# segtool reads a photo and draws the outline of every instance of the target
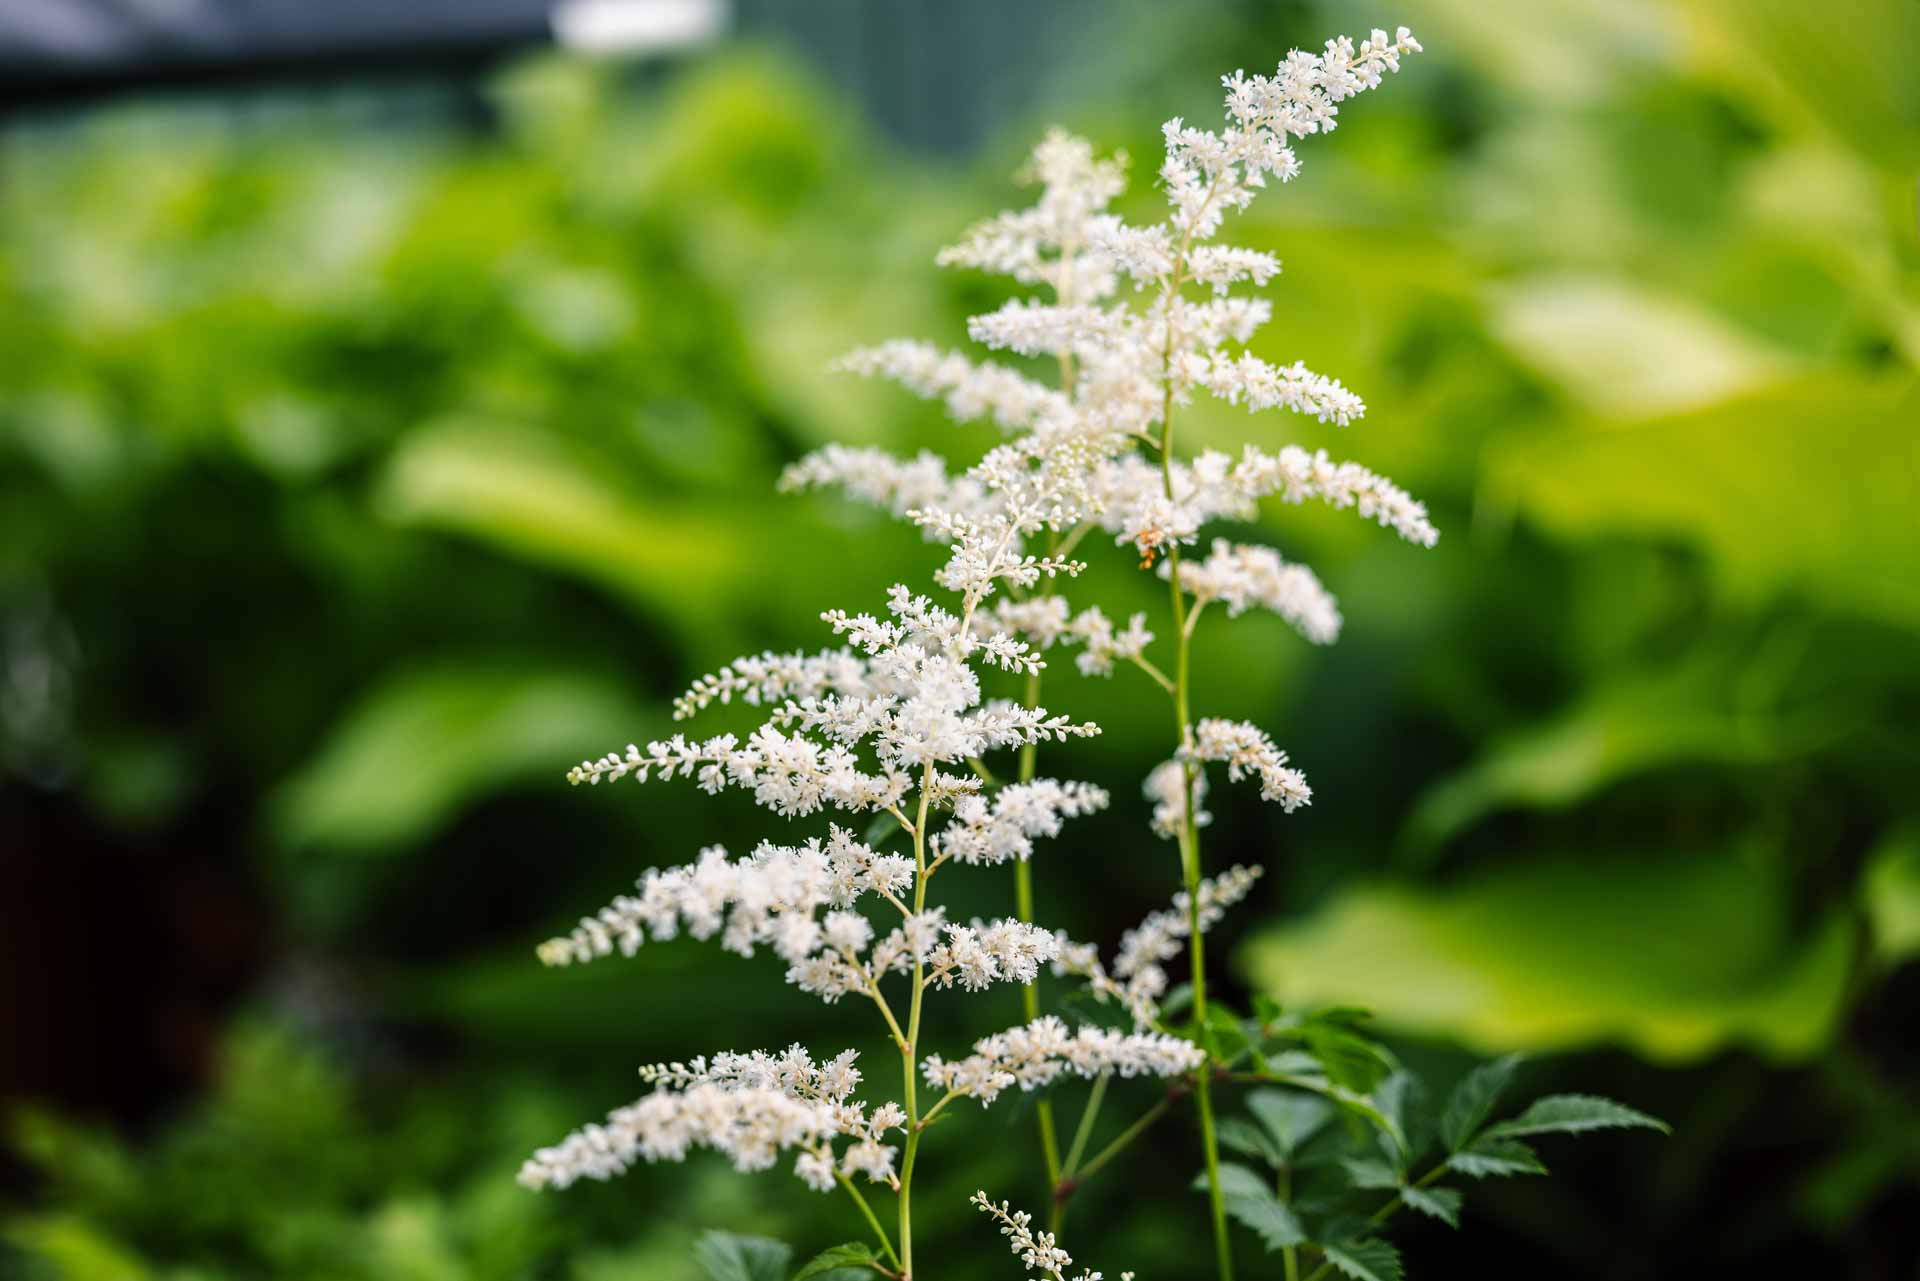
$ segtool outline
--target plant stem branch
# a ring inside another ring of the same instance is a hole
[[[836,1174],[836,1179],[853,1199],[875,1234],[885,1255],[897,1268],[902,1266],[899,1258],[889,1237],[868,1202],[849,1177],[843,1174]]]

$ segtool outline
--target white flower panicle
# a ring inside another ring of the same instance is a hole
[[[728,1156],[737,1170],[749,1172],[770,1168],[782,1150],[802,1148],[795,1172],[818,1191],[833,1187],[835,1169],[885,1182],[891,1175],[893,1150],[880,1142],[881,1135],[905,1122],[904,1114],[896,1104],[884,1104],[870,1115],[849,1097],[861,1078],[850,1050],[818,1066],[803,1047],[795,1045],[781,1055],[722,1053],[712,1060],[643,1069],[642,1076],[657,1086],[651,1094],[610,1114],[604,1125],[587,1125],[525,1161],[517,1179],[530,1189],[563,1188],[582,1178],[605,1180],[621,1174],[636,1162],[682,1161],[693,1148],[707,1148]],[[830,1143],[840,1136],[854,1139],[837,1164]]]
[[[976,1041],[971,1056],[951,1062],[936,1055],[926,1058],[921,1069],[930,1085],[989,1104],[1007,1089],[1016,1086],[1025,1092],[1044,1087],[1065,1075],[1089,1078],[1110,1074],[1127,1078],[1139,1076],[1178,1077],[1196,1070],[1206,1057],[1193,1042],[1159,1033],[1126,1032],[1086,1025],[1071,1034],[1062,1019],[1049,1015]]]
[[[1125,629],[1116,630],[1111,620],[1096,606],[1090,606],[1072,619],[1067,631],[1068,638],[1084,647],[1076,657],[1076,665],[1083,674],[1091,676],[1111,676],[1116,662],[1131,662],[1141,658],[1155,637],[1146,627],[1146,614],[1132,614]]]
[[[951,418],[960,423],[989,418],[1005,429],[1033,428],[1049,417],[1064,417],[1070,410],[1069,400],[1062,392],[1048,387],[1010,369],[989,363],[976,365],[959,353],[941,351],[930,344],[908,340],[895,340],[870,348],[860,349],[842,358],[834,368],[868,377],[884,377],[925,399],[942,399]]]
[[[1311,791],[1301,773],[1287,765],[1288,755],[1276,747],[1265,733],[1251,724],[1219,718],[1201,720],[1194,728],[1191,744],[1181,749],[1181,760],[1226,762],[1230,781],[1238,781],[1251,774],[1260,778],[1262,799],[1278,803],[1288,813],[1310,803]]]
[[[1125,188],[1125,157],[1100,158],[1087,141],[1055,129],[1037,145],[1021,178],[1042,185],[1040,200],[1027,209],[1003,212],[970,228],[959,243],[939,253],[940,265],[972,268],[1010,276],[1022,284],[1051,286],[1056,298],[1090,300],[1107,296],[1115,286],[1108,257],[1088,250],[1099,229],[1115,221],[1103,211]]]
[[[1009,917],[986,925],[976,920],[971,926],[945,925],[946,939],[927,952],[928,981],[941,989],[957,983],[968,992],[979,992],[997,980],[1027,985],[1036,979],[1041,965],[1057,959],[1060,944],[1055,933]]]
[[[1069,1281],[1064,1272],[1074,1264],[1071,1256],[1059,1246],[1053,1233],[1033,1230],[1031,1216],[1024,1211],[1013,1211],[1009,1202],[993,1203],[983,1191],[976,1191],[969,1202],[995,1219],[1013,1252],[1028,1272],[1037,1272],[1051,1281]],[[1084,1270],[1071,1281],[1102,1281],[1102,1273]],[[1134,1272],[1122,1272],[1119,1281],[1133,1281]]]
[[[1151,828],[1156,835],[1169,840],[1178,839],[1186,815],[1190,791],[1195,829],[1211,824],[1212,815],[1203,808],[1208,786],[1204,772],[1195,769],[1189,789],[1186,766],[1180,760],[1168,760],[1155,767],[1143,783],[1143,794],[1153,805]]]
[[[1338,637],[1342,620],[1336,603],[1311,570],[1300,564],[1286,562],[1271,548],[1214,540],[1211,553],[1204,561],[1182,561],[1179,570],[1179,586],[1201,603],[1223,601],[1230,617],[1236,617],[1256,605],[1280,615],[1313,644],[1330,644]],[[1172,563],[1164,560],[1159,570],[1162,578],[1171,577]]]
[[[977,795],[956,799],[952,821],[931,839],[936,857],[966,864],[997,864],[1013,859],[1029,859],[1035,838],[1057,836],[1066,820],[1105,809],[1109,798],[1104,790],[1085,783],[1040,779],[1029,783],[1004,785],[990,801]]]
[[[1170,985],[1165,965],[1179,956],[1191,934],[1196,918],[1202,934],[1218,923],[1228,908],[1244,899],[1262,873],[1260,868],[1237,865],[1219,876],[1200,881],[1196,900],[1183,891],[1175,895],[1171,907],[1151,914],[1122,936],[1111,971],[1100,959],[1097,947],[1061,939],[1059,956],[1053,967],[1056,974],[1084,978],[1097,1000],[1115,999],[1127,1008],[1139,1029],[1151,1026],[1159,1017],[1159,1001]],[[1197,900],[1199,912],[1191,911]]]

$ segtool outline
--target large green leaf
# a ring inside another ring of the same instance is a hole
[[[507,660],[475,659],[446,662],[399,673],[351,706],[318,754],[283,785],[272,806],[276,830],[288,845],[362,851],[398,849],[428,834],[468,802],[491,789],[526,778],[547,778],[556,789],[570,763],[641,735],[648,718],[640,706],[612,679],[579,672],[546,670]]]
[[[389,464],[379,492],[381,510],[400,523],[448,530],[482,540],[510,554],[596,581],[690,629],[728,596],[736,596],[757,577],[769,511],[761,505],[730,520],[723,508],[646,501],[599,460],[533,432],[489,424],[453,423],[409,436]]]
[[[1521,509],[1556,532],[1573,537],[1619,536],[1679,540],[1707,552],[1731,594],[1757,600],[1788,590],[1872,618],[1920,628],[1920,430],[1920,402],[1908,378],[1882,383],[1827,377],[1805,380],[1693,412],[1629,426],[1599,426],[1538,436],[1509,435],[1489,448],[1489,481]]]
[[[1762,387],[1787,375],[1794,366],[1784,354],[1764,346],[1681,299],[1647,292],[1620,281],[1581,277],[1552,277],[1530,280],[1497,293],[1492,314],[1493,330],[1519,355],[1595,412],[1627,416],[1695,408]]]
[[[1886,840],[1871,859],[1862,883],[1863,902],[1871,927],[1875,951],[1884,961],[1899,962],[1920,953],[1920,827],[1908,827]]]
[[[1731,856],[1705,856],[1681,861],[1561,862],[1502,870],[1445,891],[1366,885],[1337,897],[1313,917],[1271,929],[1245,947],[1242,966],[1261,988],[1292,1001],[1368,1005],[1382,1022],[1413,1032],[1453,1037],[1483,1051],[1546,1050],[1618,1042],[1659,1060],[1695,1059],[1729,1043],[1744,1043],[1785,1059],[1809,1055],[1825,1044],[1844,998],[1854,933],[1843,914],[1831,914],[1803,932],[1794,929],[1788,891],[1779,877]]]
[[[1616,782],[1648,771],[1688,763],[1751,765],[1778,760],[1811,746],[1833,730],[1822,712],[1794,717],[1735,705],[1736,668],[1705,655],[1650,672],[1629,672],[1611,676],[1573,706],[1540,722],[1495,738],[1477,760],[1431,785],[1416,802],[1403,834],[1403,850],[1419,862],[1431,857],[1446,841],[1486,815],[1507,808],[1562,809],[1578,803]]]

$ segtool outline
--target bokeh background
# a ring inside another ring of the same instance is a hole
[[[930,261],[967,221],[1022,199],[1007,178],[1040,128],[1057,121],[1134,155],[1146,215],[1161,118],[1213,119],[1218,75],[1342,31],[1410,24],[1430,51],[1302,151],[1307,169],[1235,228],[1287,262],[1258,352],[1341,376],[1371,407],[1352,429],[1196,406],[1190,441],[1321,444],[1387,472],[1430,502],[1444,537],[1425,554],[1330,511],[1282,509],[1264,533],[1319,568],[1349,616],[1338,646],[1311,652],[1273,619],[1205,630],[1197,701],[1268,725],[1313,778],[1315,805],[1292,818],[1219,787],[1209,858],[1263,861],[1272,872],[1216,950],[1234,991],[1369,1006],[1399,1052],[1446,1078],[1482,1052],[1532,1051],[1531,1086],[1615,1095],[1676,1127],[1549,1149],[1556,1177],[1471,1189],[1465,1232],[1411,1225],[1413,1275],[1920,1277],[1920,244],[1920,4],[1899,0],[1395,0],[1390,4],[810,3],[574,5],[560,43],[512,4],[422,6],[409,29],[355,28],[381,5],[299,6],[12,3],[0,87],[0,1091],[0,1273],[78,1278],[681,1279],[702,1226],[782,1235],[804,1253],[862,1234],[842,1204],[708,1158],[541,1197],[512,1184],[524,1153],[635,1095],[636,1063],[806,1039],[882,1051],[858,1009],[824,1009],[778,984],[777,965],[682,942],[571,972],[542,971],[531,948],[653,866],[766,831],[747,804],[678,787],[568,790],[560,774],[579,757],[668,732],[671,694],[740,651],[819,645],[821,607],[864,608],[935,563],[914,533],[830,497],[773,497],[779,467],[829,439],[977,454],[986,438],[893,391],[827,373],[842,349],[899,334],[956,344],[1003,286]],[[1166,738],[1158,699],[1064,673],[1047,697],[1108,727],[1072,761],[1122,801],[1036,861],[1042,915],[1104,944],[1166,897],[1175,863],[1132,798]],[[1204,1271],[1191,1139],[1168,1124],[1077,1201],[1068,1246],[1093,1267],[1178,1279]],[[919,1218],[945,1275],[1014,1276],[1017,1266],[962,1203],[975,1186],[1038,1205],[1026,1113],[1005,1107],[970,1121],[994,1141],[934,1143]],[[1116,552],[1096,568],[1098,591],[1154,609],[1162,596]],[[1011,997],[961,1005],[952,1044],[1017,1017]],[[1003,911],[1009,886],[981,873],[963,907]]]

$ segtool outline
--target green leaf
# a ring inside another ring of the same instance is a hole
[[[1230,1216],[1257,1234],[1269,1252],[1306,1243],[1309,1239],[1293,1209],[1271,1197],[1229,1196],[1225,1200],[1225,1209]]]
[[[1490,1126],[1486,1132],[1489,1138],[1505,1138],[1552,1133],[1574,1134],[1612,1128],[1650,1128],[1663,1133],[1672,1133],[1668,1124],[1615,1102],[1595,1096],[1568,1094],[1544,1097],[1534,1102],[1517,1118]]]
[[[1274,1194],[1270,1180],[1248,1166],[1234,1162],[1221,1162],[1219,1168],[1221,1189],[1224,1196],[1273,1199]],[[1193,1190],[1206,1191],[1209,1186],[1206,1172],[1202,1169],[1194,1178],[1190,1186]]]
[[[1846,997],[1856,933],[1847,913],[1838,910],[1803,921],[1785,871],[1737,855],[1673,851],[1654,858],[1600,857],[1578,862],[1542,854],[1440,889],[1379,885],[1350,888],[1312,917],[1270,929],[1249,941],[1241,962],[1252,980],[1291,1000],[1354,1000],[1370,1005],[1382,1023],[1413,1034],[1451,1037],[1483,1051],[1556,1050],[1619,1042],[1656,1061],[1691,1061],[1731,1043],[1748,1044],[1781,1059],[1805,1058],[1826,1044]]]
[[[1221,1146],[1244,1155],[1258,1158],[1277,1168],[1285,1163],[1285,1154],[1265,1129],[1251,1121],[1237,1117],[1226,1117],[1217,1124],[1217,1137]]]
[[[770,1239],[713,1230],[703,1234],[696,1242],[693,1251],[694,1262],[709,1281],[785,1281],[792,1250],[786,1243]]]
[[[827,1277],[836,1272],[852,1270],[864,1272],[871,1271],[877,1255],[871,1246],[861,1242],[848,1242],[830,1248],[816,1255],[792,1275],[791,1281],[808,1281],[812,1278]]]
[[[1419,1187],[1409,1186],[1401,1189],[1400,1195],[1403,1202],[1412,1209],[1442,1221],[1451,1227],[1459,1228],[1459,1214],[1463,1200],[1462,1194],[1455,1189],[1439,1187]]]
[[[1440,1135],[1447,1149],[1454,1152],[1464,1147],[1486,1121],[1501,1094],[1510,1082],[1523,1056],[1509,1055],[1477,1067],[1470,1071],[1449,1096],[1440,1121]]]
[[[1364,1189],[1391,1189],[1399,1187],[1402,1181],[1400,1172],[1384,1161],[1373,1158],[1342,1158],[1341,1163],[1354,1187]]]
[[[1692,413],[1626,425],[1604,423],[1551,434],[1513,432],[1488,448],[1488,484],[1559,535],[1583,539],[1611,536],[1685,540],[1707,551],[1730,594],[1761,601],[1787,591],[1905,627],[1920,626],[1920,557],[1914,556],[1914,477],[1920,474],[1920,442],[1911,379],[1826,376],[1733,398]],[[1872,459],[1872,466],[1834,468],[1833,458]]]
[[[754,581],[761,540],[778,538],[765,506],[756,506],[753,520],[733,519],[712,503],[672,505],[621,486],[606,461],[541,432],[489,423],[455,422],[410,434],[394,453],[376,496],[381,513],[399,525],[455,531],[520,557],[596,581],[692,634],[712,622],[724,602],[746,596]]]
[[[1449,1156],[1446,1163],[1449,1168],[1472,1178],[1503,1177],[1522,1174],[1546,1174],[1547,1170],[1529,1146],[1516,1140],[1483,1137],[1474,1141],[1466,1148]]]
[[[1357,1281],[1402,1281],[1404,1273],[1398,1251],[1384,1240],[1371,1238],[1324,1245],[1322,1249],[1327,1259],[1339,1272]]]
[[[1893,964],[1920,953],[1920,827],[1906,827],[1884,842],[1869,860],[1861,891],[1866,915],[1870,923],[1875,952],[1882,961]]]
[[[1334,1106],[1324,1099],[1304,1092],[1263,1089],[1251,1092],[1245,1099],[1246,1107],[1276,1144],[1283,1157],[1290,1158],[1331,1120],[1334,1113]]]
[[[448,660],[396,673],[346,708],[321,750],[286,782],[271,801],[272,822],[281,840],[292,847],[361,853],[397,851],[419,843],[479,796],[521,779],[542,779],[557,787],[566,763],[642,735],[648,715],[615,680],[576,670],[544,670],[505,658]]]

